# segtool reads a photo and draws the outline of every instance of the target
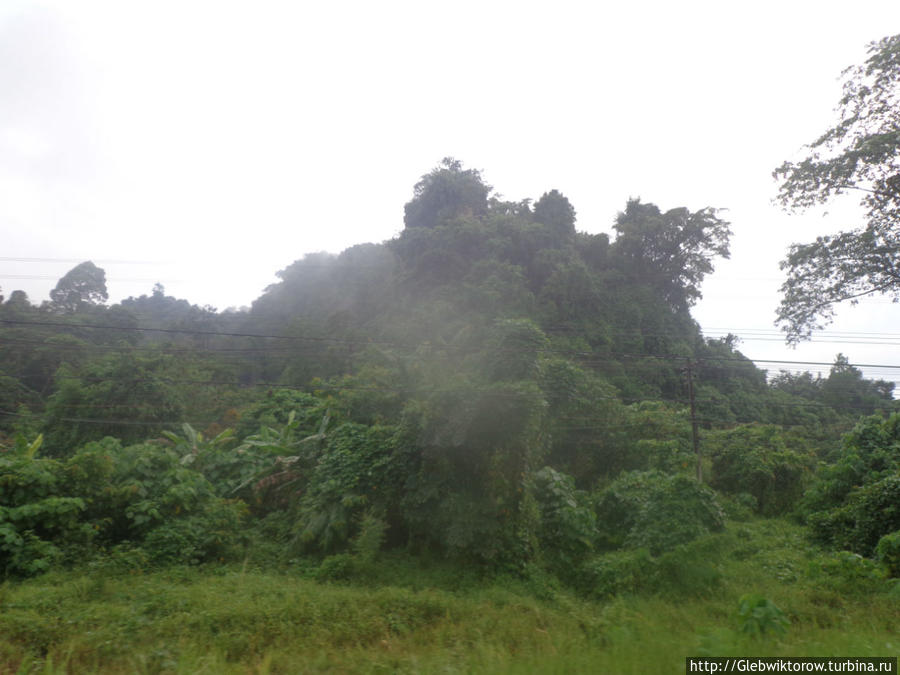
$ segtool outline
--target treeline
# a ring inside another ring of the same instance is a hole
[[[166,295],[164,289],[108,307],[104,272],[85,262],[61,279],[48,302],[36,307],[18,290],[0,306],[0,446],[0,563],[9,575],[39,571],[59,559],[79,560],[100,550],[165,562],[216,559],[245,544],[248,518],[255,534],[284,548],[333,555],[334,574],[384,546],[430,551],[504,570],[543,563],[575,583],[601,589],[615,583],[609,565],[652,565],[693,539],[720,529],[726,515],[788,513],[811,484],[817,497],[802,503],[821,538],[868,555],[897,522],[881,519],[864,535],[846,534],[892,488],[880,481],[896,474],[895,421],[871,418],[859,429],[877,429],[878,442],[840,441],[861,415],[896,410],[890,383],[867,380],[840,355],[828,377],[783,373],[770,379],[736,349],[736,339],[705,340],[689,312],[716,257],[728,255],[729,226],[714,210],[668,209],[631,199],[615,221],[616,238],[576,232],[574,208],[554,189],[534,201],[505,202],[473,171],[447,159],[416,184],[399,238],[353,247],[339,255],[311,254],[287,267],[248,311],[218,313]],[[699,422],[707,486],[696,482],[692,421]],[[842,467],[851,449],[863,459],[836,477],[817,466]],[[880,485],[865,499],[856,488],[863,484]],[[697,412],[693,421],[687,403],[693,388]]]

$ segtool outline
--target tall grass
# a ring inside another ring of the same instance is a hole
[[[690,587],[690,566],[710,563],[684,555],[673,570],[673,584],[656,592],[621,596],[601,601],[581,598],[538,572],[525,579],[483,578],[456,566],[383,555],[347,583],[315,582],[310,566],[277,571],[230,566],[143,571],[80,570],[50,573],[26,582],[6,582],[0,589],[0,672],[45,673],[316,673],[320,672],[565,673],[683,673],[686,655],[896,655],[900,649],[900,595],[873,569],[810,548],[797,527],[781,520],[738,524],[711,546],[697,548],[697,557],[716,549],[717,583]],[[781,609],[791,622],[784,636],[749,637],[741,632],[736,603],[746,592],[765,596]]]

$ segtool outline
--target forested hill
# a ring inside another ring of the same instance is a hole
[[[404,231],[387,243],[358,245],[337,256],[309,255],[278,274],[282,281],[270,287],[253,305],[247,326],[264,333],[296,335],[307,340],[286,369],[284,358],[269,361],[263,376],[302,386],[315,377],[378,372],[403,392],[423,391],[466,376],[480,383],[497,381],[494,364],[498,358],[534,358],[534,372],[546,372],[550,363],[562,364],[609,391],[617,402],[665,401],[680,405],[688,403],[687,366],[691,365],[701,417],[707,426],[743,422],[769,422],[788,425],[837,423],[890,404],[890,384],[865,382],[858,371],[842,366],[828,379],[783,374],[770,381],[735,348],[737,339],[705,341],[689,313],[717,257],[728,257],[729,225],[710,208],[694,212],[682,207],[664,211],[655,205],[631,199],[616,219],[614,243],[607,235],[576,232],[574,208],[558,190],[548,191],[536,201],[509,202],[493,197],[477,171],[463,169],[458,162],[447,160],[415,185],[413,199],[405,206]]]
[[[358,388],[353,416],[366,409],[367,420],[395,420],[408,403],[447,389],[481,388],[511,381],[532,381],[549,404],[550,384],[572,387],[550,374],[561,367],[612,405],[664,402],[675,410],[688,404],[688,366],[694,381],[698,416],[705,427],[754,422],[816,426],[839,424],[892,404],[890,384],[866,381],[840,357],[830,378],[782,374],[769,380],[735,348],[737,339],[705,341],[689,313],[718,257],[728,257],[730,229],[714,209],[662,208],[630,199],[615,221],[616,238],[576,231],[574,206],[555,188],[535,201],[503,202],[477,172],[449,158],[421,179],[405,209],[402,235],[381,244],[359,244],[338,255],[310,254],[278,273],[281,281],[269,287],[248,311],[219,313],[167,296],[159,284],[151,294],[106,307],[105,272],[88,262],[77,266],[59,282],[49,301],[35,307],[21,291],[14,291],[0,308],[3,317],[1,428],[11,432],[23,405],[64,445],[122,430],[127,422],[156,423],[152,428],[127,430],[126,436],[155,431],[184,419],[203,425],[222,424],[266,386],[348,392],[351,380]],[[56,433],[55,418],[88,418],[77,432]],[[119,390],[122,380],[147,375],[142,391]],[[594,412],[577,423],[606,425]],[[92,406],[96,390],[103,390],[103,400]]]
[[[311,254],[289,266],[247,311],[218,313],[168,296],[159,284],[152,293],[108,307],[104,272],[88,261],[69,272],[40,307],[16,290],[0,307],[0,444],[23,449],[41,432],[43,455],[64,461],[108,435],[125,444],[154,439],[201,456],[198,431],[224,439],[209,456],[204,474],[222,497],[239,493],[265,513],[288,508],[307,545],[333,551],[357,535],[364,522],[381,522],[390,542],[412,541],[483,560],[527,559],[555,531],[549,493],[573,505],[574,491],[622,480],[648,470],[662,496],[686,475],[694,475],[693,420],[701,430],[706,478],[720,490],[751,493],[754,509],[776,513],[798,495],[818,458],[827,458],[859,415],[895,408],[890,384],[868,381],[841,356],[827,378],[783,374],[769,379],[736,349],[736,338],[706,341],[689,313],[718,257],[728,257],[730,229],[714,209],[662,208],[631,199],[615,220],[615,239],[575,231],[575,209],[557,189],[534,201],[502,201],[476,172],[449,158],[416,183],[399,237],[380,244],[360,244],[339,255]],[[729,449],[743,445],[761,453],[765,476],[748,487],[729,473]],[[599,537],[621,544],[630,524],[556,544],[573,556]],[[596,512],[578,509],[564,517],[592,521]],[[262,489],[283,484],[292,486],[291,498]],[[696,486],[699,509],[713,497]],[[697,410],[692,419],[688,402],[692,390]]]

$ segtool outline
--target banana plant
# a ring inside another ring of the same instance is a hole
[[[195,462],[202,452],[220,448],[233,438],[235,432],[231,429],[226,429],[211,439],[207,440],[202,432],[196,430],[188,423],[182,424],[183,436],[169,431],[161,432],[165,437],[172,442],[177,452],[182,455],[180,460],[182,465],[189,465]]]
[[[260,433],[248,437],[237,449],[237,453],[248,453],[254,450],[264,450],[274,457],[273,463],[241,483],[231,492],[236,493],[252,484],[256,493],[269,489],[285,490],[298,484],[312,466],[318,453],[325,441],[327,427],[330,420],[329,410],[325,412],[316,433],[297,439],[299,424],[293,411],[289,415],[287,424],[280,430],[269,427],[264,428]]]
[[[39,434],[33,441],[29,442],[24,434],[16,434],[13,446],[9,447],[0,446],[0,456],[8,452],[10,453],[6,456],[13,457],[19,456],[29,460],[33,460],[42,446],[44,439],[43,434]]]

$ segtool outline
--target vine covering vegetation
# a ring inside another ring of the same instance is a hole
[[[648,569],[661,556],[723,527],[727,513],[789,514],[799,502],[819,541],[870,556],[890,548],[897,521],[897,417],[870,417],[839,443],[860,415],[893,411],[892,384],[868,381],[840,355],[827,378],[784,373],[769,379],[736,349],[735,339],[705,340],[689,313],[717,257],[728,255],[729,226],[710,208],[694,212],[630,200],[616,222],[616,239],[575,231],[575,209],[557,189],[533,203],[499,200],[477,172],[448,159],[420,180],[406,209],[406,228],[396,240],[353,247],[339,255],[311,254],[289,266],[247,311],[221,313],[172,298],[157,284],[152,293],[107,307],[104,271],[86,262],[62,278],[49,301],[37,307],[16,291],[1,307],[4,398],[0,412],[0,570],[7,576],[27,575],[108,554],[153,564],[192,563],[241,557],[262,536],[290,555],[330,556],[335,575],[362,555],[393,549],[436,554],[480,567],[519,573],[538,564],[586,591],[610,592],[608,566],[618,559]],[[700,428],[708,486],[696,483],[692,422]],[[687,404],[691,387],[697,400],[693,420]]]

